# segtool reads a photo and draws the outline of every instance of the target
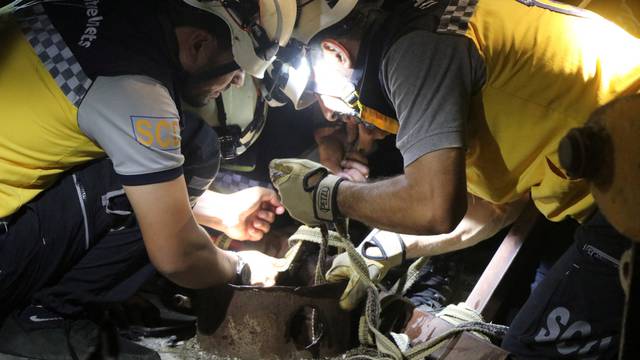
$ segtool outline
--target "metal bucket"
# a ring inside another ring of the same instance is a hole
[[[218,357],[246,359],[299,359],[322,358],[337,356],[356,346],[355,327],[351,314],[339,308],[338,300],[347,283],[332,283],[305,287],[279,286],[268,288],[228,285],[221,288],[206,290],[197,297],[196,312],[198,319],[198,330],[197,339],[201,350]]]

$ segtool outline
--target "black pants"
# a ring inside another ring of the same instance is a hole
[[[54,186],[12,216],[7,228],[0,236],[0,319],[16,308],[32,303],[37,303],[62,314],[74,315],[82,311],[87,304],[115,302],[127,299],[155,272],[148,259],[140,232],[132,215],[127,215],[127,209],[120,209],[119,214],[105,211],[101,196],[120,188],[110,160],[102,160],[71,174],[66,175]],[[110,210],[117,210],[119,198],[111,198]],[[128,206],[123,193],[119,199]]]
[[[581,359],[612,359],[616,356],[620,332],[624,300],[624,294],[620,284],[618,272],[618,261],[623,253],[630,245],[630,241],[616,231],[599,212],[576,230],[574,242],[551,269],[549,273],[535,289],[512,323],[509,331],[501,345],[521,359],[551,359],[558,358]]]

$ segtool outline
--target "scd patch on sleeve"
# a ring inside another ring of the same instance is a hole
[[[179,118],[175,117],[164,117],[142,116],[130,116],[131,120],[134,138],[141,144],[145,146],[165,151],[170,150],[176,150],[180,149],[181,142]]]

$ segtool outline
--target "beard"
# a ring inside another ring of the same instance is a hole
[[[181,84],[181,98],[188,104],[195,107],[200,107],[206,105],[213,97],[213,93],[211,84],[222,77],[240,68],[234,61],[230,63],[226,64],[209,69],[204,69],[191,73],[183,72]],[[230,81],[224,88],[217,91],[221,92],[230,87]]]
[[[212,93],[209,88],[204,85],[212,79],[203,79],[197,75],[188,75],[182,80],[181,93],[181,99],[191,106],[196,107],[201,107],[207,105],[211,98]]]

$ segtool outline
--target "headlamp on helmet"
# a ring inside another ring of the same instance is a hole
[[[291,102],[296,110],[305,108],[315,102],[315,96],[309,87],[311,74],[311,69],[309,61],[306,55],[306,48],[299,42],[292,40],[289,45],[280,52],[277,58],[267,71],[263,83],[263,95],[271,107],[284,106],[287,102]]]
[[[262,79],[265,70],[273,61],[280,46],[285,46],[289,40],[295,24],[297,8],[296,0],[182,0],[190,5],[213,14],[221,18],[229,27],[231,35],[232,49],[234,60],[242,69],[250,75]]]

